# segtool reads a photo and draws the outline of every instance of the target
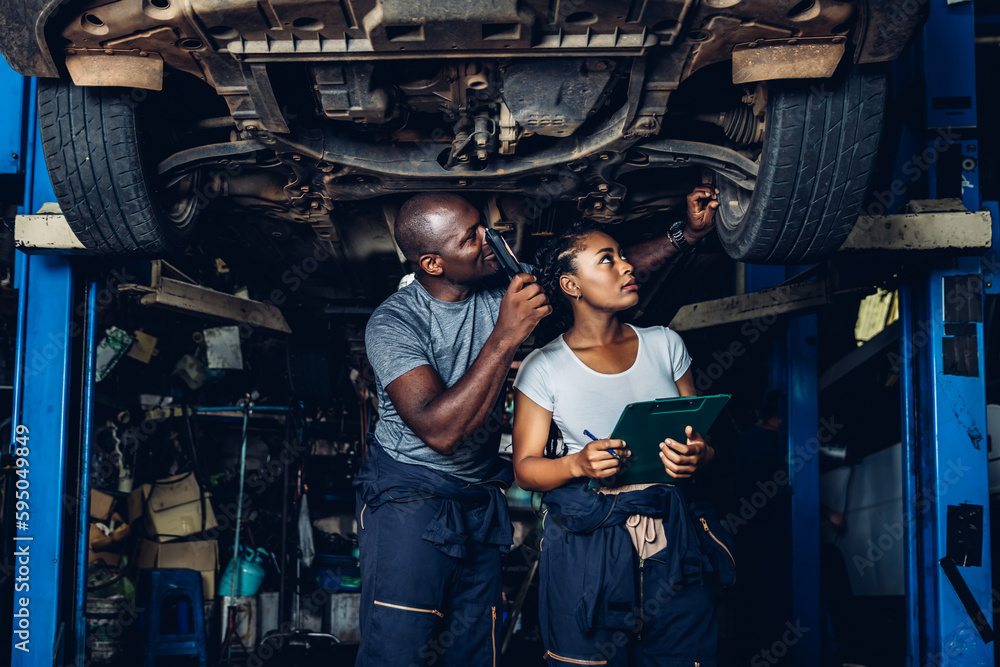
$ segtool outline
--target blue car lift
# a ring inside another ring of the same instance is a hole
[[[994,665],[994,642],[987,449],[983,293],[997,293],[997,283],[984,279],[984,266],[990,266],[991,255],[932,263],[900,289],[901,334],[900,343],[903,430],[904,582],[906,597],[908,666],[941,665]],[[928,172],[928,197],[960,197],[967,210],[983,209],[979,188],[974,39],[975,19],[972,3],[932,2],[922,45],[926,91],[926,148],[938,155],[953,153],[957,159],[939,161]],[[994,248],[997,237],[996,204],[992,205]],[[954,139],[944,143],[945,130]]]
[[[904,134],[894,176],[900,183],[911,183],[910,173],[900,171],[906,155],[931,155],[925,198],[959,197],[968,211],[987,209],[992,213],[994,248],[984,256],[925,262],[905,278],[899,289],[901,324],[899,346],[903,445],[904,571],[907,667],[994,665],[993,594],[991,572],[989,497],[987,462],[983,294],[1000,294],[1000,222],[997,202],[980,201],[976,107],[973,3],[931,0],[929,17],[919,51],[920,59],[896,63],[897,79],[905,79],[905,67],[916,68],[926,87],[926,138]],[[784,340],[771,351],[769,387],[783,390],[788,397],[786,410],[793,525],[792,617],[811,629],[820,627],[819,540],[819,503],[818,412],[816,315],[789,318]],[[775,286],[798,271],[789,267],[747,266],[745,284],[748,292]],[[791,650],[795,667],[821,665],[821,632],[806,633]],[[903,201],[889,201],[885,212],[892,213]],[[946,151],[959,159],[939,160]]]
[[[910,276],[900,288],[900,359],[904,464],[903,468],[907,667],[993,665],[992,593],[985,411],[983,293],[1000,294],[1000,254],[995,249],[983,257],[940,262]],[[24,523],[4,521],[14,550],[27,550],[24,563],[15,562],[15,583],[29,586],[14,593],[11,662],[14,667],[84,664],[84,625],[90,444],[97,290],[91,282],[79,307],[83,325],[74,325],[74,276],[68,258],[48,255],[26,256],[18,251],[15,281],[20,290],[13,431],[10,454],[24,453],[21,479],[29,494]],[[807,627],[820,627],[819,562],[819,458],[813,453],[818,436],[816,315],[790,318],[784,343],[772,351],[770,386],[787,391],[789,453],[803,461],[789,469],[793,493],[793,615]],[[958,192],[969,211],[986,207],[993,212],[994,239],[1000,238],[997,203],[979,201],[977,143],[969,131],[976,126],[973,4],[931,0],[929,24],[935,27],[922,42],[922,71],[927,87],[927,131],[963,128],[955,142],[961,152],[960,173],[929,171],[928,197]],[[42,204],[55,201],[42,158],[35,120],[34,88],[0,62],[0,88],[14,104],[4,104],[5,122],[0,123],[0,175],[20,171],[26,175],[23,213],[35,213]],[[71,350],[83,353],[82,445],[77,455],[78,479],[67,480]],[[796,667],[820,665],[820,632],[806,633],[792,649]],[[783,267],[747,267],[747,286],[750,291],[782,282],[790,273]],[[73,628],[61,626],[67,606],[72,606]],[[65,553],[76,554],[71,569],[64,561]],[[65,647],[72,647],[73,658],[64,660]]]
[[[13,589],[10,664],[14,667],[84,664],[84,620],[89,502],[89,463],[97,293],[96,284],[88,284],[86,297],[76,312],[83,317],[74,319],[74,278],[69,258],[55,255],[26,255],[17,251],[15,262],[15,285],[19,293],[12,431],[9,450],[14,466],[12,486],[19,501],[5,520],[5,539],[13,543]],[[36,120],[34,80],[26,80],[0,62],[0,87],[5,91],[4,120],[0,125],[0,174],[11,168],[24,174],[24,199],[18,213],[34,213],[45,203],[55,201],[41,149]],[[71,379],[72,352],[84,353],[81,416],[82,447],[69,449],[70,398],[78,386]],[[76,646],[75,657],[66,661],[65,647]],[[73,627],[64,627],[63,618],[73,618]],[[67,470],[80,471],[74,480],[69,478]],[[76,560],[67,564],[67,554]]]

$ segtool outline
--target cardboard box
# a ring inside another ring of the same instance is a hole
[[[114,514],[109,523],[109,527],[113,525],[113,532],[109,535],[97,527],[96,522],[90,524],[90,548],[95,551],[106,551],[112,549],[116,543],[122,542],[130,533],[130,527],[119,514]]]
[[[131,492],[129,499],[129,519],[133,523],[142,516],[148,536],[160,542],[166,542],[202,532],[202,504],[200,500],[202,492],[193,474],[186,473],[157,481],[155,484],[145,484]],[[205,502],[205,530],[216,527],[217,523],[211,503],[211,495],[204,492]]]
[[[101,551],[96,551],[93,545],[105,542],[110,544],[110,539],[94,524],[90,524],[89,536],[88,563],[98,560],[102,560],[108,565],[117,567],[120,563],[121,558],[121,554],[117,552]]]
[[[190,569],[201,572],[203,588],[203,599],[213,599],[215,595],[215,579],[218,566],[218,553],[216,540],[161,543],[148,540],[140,540],[137,566],[141,569],[168,568]]]
[[[97,490],[91,490],[89,514],[91,518],[103,522],[107,520],[111,515],[114,508],[115,501],[115,497]]]
[[[116,566],[120,564],[122,543],[130,532],[130,527],[119,514],[114,514],[109,523],[115,527],[110,536],[97,526],[96,522],[89,525],[88,552],[88,563],[100,559],[109,565]]]

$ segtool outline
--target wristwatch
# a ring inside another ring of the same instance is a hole
[[[686,224],[686,220],[678,220],[669,227],[668,236],[670,242],[680,254],[688,253],[694,251],[694,246],[688,243],[683,234]]]

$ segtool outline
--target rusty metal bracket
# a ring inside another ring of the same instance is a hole
[[[150,263],[150,278],[149,285],[134,283],[117,285],[120,292],[137,292],[141,294],[140,303],[144,305],[153,305],[177,311],[207,315],[221,319],[245,323],[253,327],[258,327],[291,334],[291,330],[279,309],[270,304],[234,296],[186,282],[163,276],[163,261],[153,259]]]
[[[74,83],[79,86],[128,87],[158,91],[162,89],[164,64],[161,56],[156,53],[150,53],[136,49],[124,50],[103,49],[85,50],[76,49],[72,54],[66,56],[65,65]]]
[[[750,293],[682,306],[670,323],[669,328],[678,331],[689,331],[765,317],[772,317],[817,308],[831,303],[832,292],[826,279],[778,286]]]
[[[735,46],[732,53],[733,83],[737,84],[776,79],[823,78],[831,77],[845,54],[846,40],[844,36],[806,37],[759,40]]]

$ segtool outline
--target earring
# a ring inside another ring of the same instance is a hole
[[[578,301],[582,298],[582,294],[578,294],[577,293],[576,298]]]

